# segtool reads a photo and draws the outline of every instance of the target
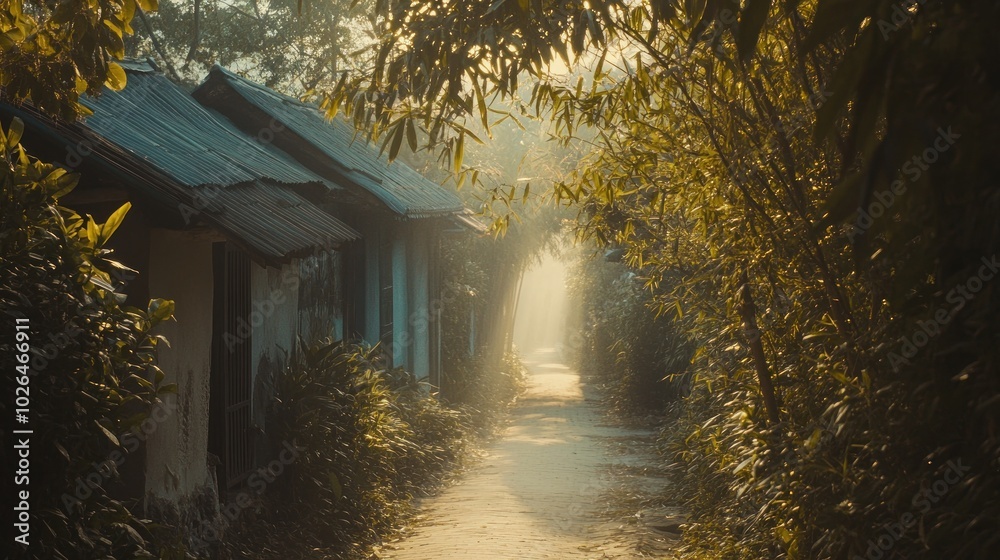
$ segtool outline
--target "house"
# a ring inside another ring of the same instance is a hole
[[[189,526],[217,514],[218,496],[240,484],[255,467],[264,445],[263,428],[262,388],[286,365],[300,336],[314,336],[317,330],[337,337],[343,331],[338,277],[339,249],[361,238],[358,232],[310,202],[308,197],[341,189],[294,163],[284,154],[241,133],[225,119],[199,104],[148,63],[125,63],[129,86],[120,92],[107,91],[98,98],[83,101],[93,113],[82,123],[63,123],[46,118],[27,107],[2,106],[5,119],[18,115],[26,124],[25,141],[33,154],[80,170],[82,182],[62,203],[84,213],[104,216],[126,201],[134,205],[112,242],[117,258],[138,272],[123,289],[133,303],[144,306],[150,295],[175,300],[177,322],[165,325],[161,331],[172,344],[160,352],[160,365],[168,382],[178,384],[176,409],[145,440],[144,453],[132,454],[124,466],[132,491],[144,497],[147,513]],[[219,458],[217,470],[210,461],[210,453]]]
[[[428,379],[437,364],[433,323],[438,280],[432,263],[441,231],[456,226],[477,227],[456,196],[400,164],[387,165],[372,148],[342,128],[330,127],[315,109],[217,69],[193,96],[165,78],[150,61],[126,61],[127,88],[82,101],[93,113],[80,122],[66,123],[44,116],[30,107],[0,103],[0,116],[6,125],[15,115],[25,122],[24,144],[31,154],[82,173],[80,186],[61,201],[64,205],[102,219],[126,201],[134,205],[110,244],[117,258],[138,273],[122,273],[119,287],[130,303],[143,307],[151,295],[176,301],[176,321],[161,327],[171,346],[161,349],[159,362],[168,382],[178,386],[176,407],[122,467],[128,493],[142,497],[147,515],[189,527],[201,526],[219,516],[219,504],[236,495],[256,469],[271,460],[264,414],[273,381],[295,356],[299,340],[356,336],[392,346],[392,362]]]
[[[248,135],[266,135],[271,142],[310,170],[366,201],[364,205],[347,206],[332,204],[329,211],[362,233],[364,243],[353,257],[349,281],[357,296],[349,310],[349,332],[371,343],[381,342],[393,365],[404,367],[418,378],[439,386],[441,367],[440,340],[441,278],[435,266],[442,233],[456,229],[479,232],[486,229],[471,215],[457,195],[432,182],[401,162],[390,163],[349,124],[339,119],[328,120],[317,107],[279,93],[241,77],[217,65],[192,95],[202,104],[220,112]]]

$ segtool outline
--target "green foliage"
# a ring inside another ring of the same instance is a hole
[[[554,123],[554,132],[566,142],[592,131],[596,150],[574,176],[557,185],[556,195],[580,208],[580,236],[625,248],[625,261],[654,293],[654,305],[696,344],[691,366],[693,390],[673,443],[693,521],[685,535],[686,555],[716,558],[862,558],[890,525],[912,515],[912,521],[892,543],[884,558],[993,557],[997,551],[1000,443],[995,333],[1000,330],[994,283],[969,283],[1000,249],[997,227],[997,129],[990,124],[1000,116],[999,69],[990,27],[1000,5],[983,0],[905,3],[888,0],[649,2],[498,2],[478,0],[426,10],[401,4],[391,18],[374,71],[348,80],[331,95],[378,132],[401,115],[422,122],[432,143],[460,135],[465,119],[478,120],[480,99],[513,95],[524,72],[540,81],[524,106]],[[926,509],[918,497],[948,476],[949,466],[964,461],[972,469]],[[779,406],[777,424],[765,412],[761,372],[772,377]],[[553,59],[572,65],[581,53],[579,77],[553,70]],[[458,120],[452,128],[438,124],[438,118]],[[756,329],[740,311],[751,308]],[[956,294],[979,285],[972,298]]]
[[[515,354],[506,350],[511,341],[516,288],[522,270],[538,252],[547,246],[546,240],[552,233],[552,221],[534,215],[525,222],[514,225],[510,235],[499,238],[483,237],[446,240],[442,252],[442,268],[445,272],[442,297],[441,332],[442,363],[441,398],[447,402],[465,409],[473,426],[483,435],[489,435],[496,427],[509,406],[523,389],[524,370]],[[548,227],[548,236],[542,233]],[[526,234],[525,229],[537,235]]]
[[[137,11],[157,9],[157,0],[68,0],[56,3],[37,0],[9,0],[0,5],[0,85],[4,90],[4,97],[16,102],[30,100],[38,109],[70,119],[87,110],[77,102],[82,93],[98,95],[104,86],[118,90],[125,86],[125,72],[114,60],[124,58],[124,38],[132,33],[131,21]]]
[[[694,520],[684,540],[692,557],[836,558],[866,554],[872,542],[888,539],[886,527],[912,516],[885,556],[897,558],[990,557],[997,547],[989,521],[998,481],[991,476],[961,478],[931,507],[920,500],[921,493],[947,479],[950,465],[963,461],[981,473],[996,462],[998,440],[983,428],[995,425],[995,410],[984,403],[997,394],[991,366],[995,356],[978,333],[995,332],[995,299],[989,285],[975,298],[956,304],[950,289],[976,275],[983,257],[995,254],[995,231],[938,245],[957,228],[979,228],[986,207],[969,202],[996,190],[981,181],[949,187],[956,176],[983,177],[960,161],[965,145],[936,149],[935,164],[916,174],[901,166],[878,171],[904,187],[893,203],[885,203],[887,183],[859,200],[863,210],[874,200],[890,206],[871,228],[821,230],[830,201],[842,201],[859,216],[858,198],[842,192],[841,170],[854,168],[855,147],[814,137],[811,126],[832,96],[822,74],[840,55],[836,46],[808,56],[794,47],[803,38],[794,18],[765,29],[750,67],[741,62],[737,45],[723,32],[711,49],[682,54],[681,36],[653,45],[660,56],[647,68],[609,78],[598,97],[581,98],[569,88],[546,88],[549,99],[579,107],[584,123],[604,128],[603,145],[576,177],[561,187],[563,197],[583,204],[582,235],[627,247],[626,260],[657,294],[657,302],[698,344],[692,368],[695,392],[686,402],[687,417],[672,435],[682,498],[689,506]],[[749,276],[767,364],[778,386],[782,423],[769,427],[748,333],[738,312],[743,275]],[[935,190],[967,193],[964,205],[952,198],[950,221],[921,221],[931,210],[927,196]],[[949,320],[926,333],[920,358],[900,360],[901,347],[942,307]],[[925,154],[935,135],[917,134],[891,148],[903,160]],[[874,256],[859,246],[859,235],[880,247]]]
[[[961,479],[933,508],[918,506],[920,493],[944,478],[950,461],[985,466],[995,462],[996,439],[979,430],[995,421],[974,392],[990,386],[990,350],[955,355],[947,349],[970,345],[971,327],[995,306],[991,288],[957,310],[946,294],[955,284],[975,275],[982,255],[966,252],[960,274],[929,267],[939,230],[907,221],[927,210],[923,193],[957,162],[944,152],[934,168],[914,179],[896,170],[889,175],[905,181],[906,194],[866,233],[884,249],[878,258],[857,263],[850,256],[855,229],[817,232],[846,160],[840,144],[816,140],[810,129],[823,95],[823,60],[793,58],[797,31],[793,21],[762,33],[755,68],[742,68],[734,43],[721,37],[712,51],[698,50],[609,82],[600,103],[578,99],[564,89],[550,90],[561,103],[580,103],[585,120],[616,131],[562,192],[584,206],[583,235],[626,246],[626,260],[657,294],[657,302],[697,344],[693,365],[694,393],[686,402],[687,415],[672,436],[682,497],[694,520],[684,539],[693,558],[834,558],[861,555],[907,514],[914,520],[892,543],[891,558],[990,556],[992,532],[971,529],[986,522],[997,487],[991,477]],[[749,276],[768,368],[775,378],[783,423],[769,427],[748,334],[738,311],[743,275]],[[891,358],[937,307],[957,312],[923,350],[925,356],[898,366]],[[978,423],[962,418],[970,407],[983,412]],[[979,208],[969,207],[965,216],[974,225]],[[907,273],[919,261],[922,276]],[[670,73],[654,73],[669,64]],[[679,52],[662,45],[659,52]]]
[[[512,222],[510,213],[494,230],[496,237],[456,236],[444,239],[442,246],[442,265],[444,284],[442,322],[442,351],[446,382],[448,377],[456,378],[459,371],[475,370],[482,366],[495,369],[506,352],[511,349],[517,290],[524,271],[546,251],[557,250],[563,225],[561,209],[539,205]],[[469,337],[475,341],[470,352]],[[492,206],[494,201],[486,201],[483,206]]]
[[[495,435],[497,430],[502,424],[509,409],[524,390],[527,372],[516,353],[511,352],[505,354],[499,363],[477,356],[462,362],[451,369],[442,389],[442,398],[451,405],[464,410],[470,425],[480,437],[490,438]]]
[[[643,287],[641,279],[622,264],[581,256],[570,276],[570,295],[581,305],[572,320],[570,340],[579,342],[571,345],[577,369],[584,374],[593,376],[608,387],[608,398],[613,409],[623,412],[662,411],[668,404],[677,400],[686,392],[688,383],[688,367],[693,347],[668,316],[657,314],[654,308],[653,293]]]
[[[571,42],[574,53],[581,53],[586,43],[604,44],[602,27],[610,16],[609,5],[591,8],[583,2],[525,2],[481,0],[457,4],[443,4],[430,11],[414,4],[389,2],[385,11],[375,13],[384,21],[372,72],[351,72],[327,98],[333,113],[341,106],[361,124],[371,124],[376,131],[386,131],[398,115],[423,125],[433,143],[452,129],[456,135],[448,140],[448,150],[455,150],[469,131],[453,117],[468,115],[488,131],[490,124],[488,108],[494,95],[510,96],[516,92],[522,71],[538,77],[558,57],[569,63]]]
[[[303,450],[264,497],[267,515],[243,526],[241,532],[226,544],[230,554],[238,556],[251,554],[256,558],[306,557],[320,549],[339,557],[361,554],[391,531],[407,509],[413,493],[427,488],[461,456],[468,437],[466,420],[461,413],[443,406],[404,370],[386,370],[379,365],[377,350],[326,339],[304,350],[297,364],[277,378],[273,403],[268,414],[267,429],[276,453],[290,443]],[[268,555],[268,543],[282,542],[282,550]]]
[[[331,0],[318,1],[276,0],[268,2],[241,0],[227,2],[164,0],[157,11],[147,18],[148,25],[137,26],[135,39],[126,46],[130,55],[155,57],[162,62],[169,75],[195,84],[215,64],[221,64],[268,86],[292,95],[304,95],[315,89],[329,89],[335,87],[341,71],[363,64],[372,57],[371,50],[362,47],[371,40],[375,18],[371,17],[371,1]]]
[[[157,324],[172,317],[173,302],[153,299],[146,311],[120,305],[124,298],[111,272],[123,266],[109,259],[109,251],[103,247],[129,208],[125,205],[102,225],[58,205],[58,199],[74,187],[78,178],[59,168],[30,158],[18,143],[24,125],[15,120],[7,131],[0,131],[0,269],[0,314],[3,334],[0,345],[4,371],[3,393],[13,396],[16,377],[27,375],[30,394],[30,414],[31,444],[30,501],[32,508],[31,554],[37,558],[79,559],[152,557],[149,524],[132,513],[131,504],[112,494],[119,475],[112,459],[118,452],[128,468],[135,448],[118,438],[140,425],[156,401],[175,387],[161,384],[164,375],[156,366],[155,349],[163,340],[151,332]],[[15,318],[27,318],[31,361],[26,374],[15,360]],[[0,405],[0,412],[9,419],[14,415],[9,398]],[[101,485],[94,488],[81,481],[101,472]]]

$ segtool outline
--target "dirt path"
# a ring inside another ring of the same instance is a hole
[[[670,538],[645,527],[638,502],[609,498],[634,487],[634,473],[647,473],[652,457],[632,444],[650,440],[650,434],[604,425],[594,400],[586,398],[578,373],[555,361],[552,353],[533,355],[525,362],[529,370],[529,386],[512,413],[511,423],[500,440],[489,449],[487,455],[456,484],[423,504],[416,525],[407,537],[382,549],[381,558],[397,560],[482,559],[649,558],[652,551],[666,552]],[[669,557],[662,553],[651,557]]]

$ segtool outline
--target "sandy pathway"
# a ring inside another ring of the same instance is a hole
[[[596,403],[585,398],[578,374],[560,363],[553,362],[554,354],[537,354],[525,361],[529,371],[529,386],[512,413],[511,423],[500,441],[491,446],[486,457],[449,489],[423,503],[419,522],[408,537],[383,549],[380,557],[397,560],[473,559],[649,558],[635,553],[634,532],[600,514],[608,509],[605,500],[614,480],[612,463],[622,465],[623,457],[609,457],[609,441],[629,437],[629,431],[602,425]]]

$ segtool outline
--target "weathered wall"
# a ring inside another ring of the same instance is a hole
[[[257,464],[265,463],[270,460],[269,443],[266,433],[266,412],[273,395],[273,386],[275,379],[285,368],[294,354],[298,332],[298,311],[299,293],[303,288],[303,280],[300,274],[300,260],[295,260],[279,269],[261,267],[255,263],[251,265],[251,319],[247,321],[253,326],[251,341],[251,354],[253,394],[252,409],[253,422],[257,427],[255,441]]]
[[[168,407],[156,417],[154,430],[146,436],[146,480],[147,508],[153,508],[159,516],[177,517],[183,523],[195,522],[216,507],[213,474],[208,466],[207,449],[209,422],[209,387],[211,364],[213,277],[211,241],[168,230],[154,229],[150,233],[149,289],[154,296],[174,300],[176,321],[165,322],[157,330],[170,341],[170,348],[163,344],[159,349],[159,364],[165,375],[164,382],[177,384],[176,407]]]
[[[412,333],[409,327],[409,295],[408,284],[409,280],[407,260],[408,244],[404,235],[395,236],[392,245],[393,301],[393,366],[402,367],[412,371],[411,351],[412,345]]]
[[[409,236],[410,254],[410,304],[408,326],[412,334],[412,358],[411,371],[418,380],[427,380],[430,374],[430,350],[431,326],[429,284],[429,249],[424,228],[413,227],[413,233]]]
[[[329,338],[340,340],[344,334],[343,299],[343,280],[342,276],[343,258],[339,252],[324,252],[317,255],[300,259],[299,272],[301,280],[298,292],[299,318],[298,331],[301,338],[308,344],[320,339]]]

